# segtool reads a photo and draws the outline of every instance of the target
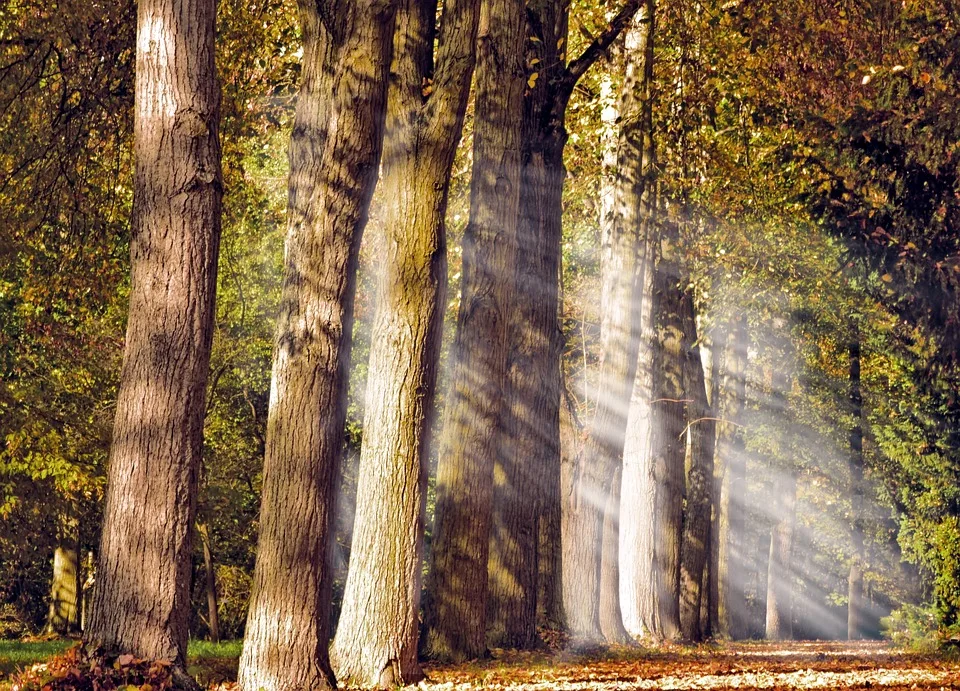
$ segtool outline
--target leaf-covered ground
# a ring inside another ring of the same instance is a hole
[[[598,658],[563,656],[552,658],[508,654],[484,663],[465,666],[427,668],[430,682],[421,686],[428,689],[487,689],[584,691],[591,689],[765,689],[960,689],[960,662],[894,651],[885,643],[797,642],[777,644],[760,642],[695,648],[675,648],[659,652],[624,650]]]

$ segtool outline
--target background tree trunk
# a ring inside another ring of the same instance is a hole
[[[218,604],[218,598],[216,584],[216,577],[208,529],[205,523],[197,524],[197,530],[202,542],[204,562],[206,599],[207,599],[208,623],[209,634],[208,639],[219,644],[220,638]]]
[[[723,474],[723,469],[719,455],[719,439],[722,421],[721,396],[721,377],[725,366],[724,357],[727,349],[726,330],[718,326],[712,330],[710,345],[710,374],[708,390],[710,394],[710,404],[713,416],[717,418],[714,422],[714,466],[712,482],[712,496],[710,536],[710,554],[708,570],[708,601],[709,637],[717,636],[720,630],[719,612],[720,580],[719,574],[721,497]]]
[[[778,480],[779,516],[771,534],[767,581],[766,624],[766,638],[770,640],[791,640],[793,636],[792,627],[792,555],[795,520],[795,509],[797,485],[797,478],[794,470],[785,474]]]
[[[213,318],[220,230],[222,184],[218,135],[219,99],[214,62],[215,1],[211,0],[141,0],[138,4],[134,140],[135,170],[131,250],[132,272],[128,322],[108,472],[108,482],[98,566],[87,640],[99,642],[108,650],[173,661],[185,684],[192,540]]]
[[[744,535],[746,502],[746,460],[742,429],[746,395],[747,352],[748,346],[747,321],[745,313],[737,319],[727,339],[725,361],[727,366],[724,372],[721,395],[721,429],[718,441],[718,455],[722,472],[722,484],[719,510],[718,599],[719,634],[736,640],[746,635],[746,602],[744,593],[746,574]]]
[[[389,202],[383,223],[382,256],[386,257],[380,273],[377,314],[372,333],[356,513],[350,561],[341,614],[331,652],[332,663],[339,682],[384,688],[416,683],[424,677],[417,658],[429,434],[431,428],[447,276],[445,219],[451,167],[460,136],[473,68],[479,0],[449,0],[445,4],[435,68],[432,53],[438,4],[431,0],[404,0],[398,12],[383,158],[383,194]],[[433,79],[433,91],[424,97],[423,86],[427,77]],[[384,583],[403,585],[384,588]]]
[[[48,615],[45,629],[47,633],[68,634],[77,630],[80,624],[79,589],[79,567],[78,554],[75,541],[63,540],[61,545],[55,548],[53,556],[53,571]]]
[[[681,557],[680,611],[681,631],[684,639],[691,641],[703,640],[705,633],[701,623],[701,605],[705,601],[703,586],[708,564],[716,421],[708,402],[706,385],[698,338],[692,291],[688,288],[683,297],[683,314],[686,358],[684,378],[687,398],[686,413],[689,427],[691,462],[687,477],[687,497],[684,518]]]
[[[259,544],[238,681],[246,691],[326,687],[334,684],[328,656],[331,583],[328,556],[336,484],[343,445],[356,273],[360,241],[377,176],[381,148],[396,3],[386,0],[301,0],[300,7],[304,47],[302,76],[290,151],[290,174],[284,286],[275,347],[263,475]]]
[[[850,449],[850,490],[851,512],[853,517],[851,536],[854,552],[851,559],[848,580],[848,605],[847,634],[848,640],[857,640],[863,637],[864,615],[863,587],[864,548],[863,501],[863,422],[864,418],[860,368],[861,352],[859,330],[854,326],[854,335],[848,347],[849,363],[849,396],[850,408],[854,421],[849,435]]]
[[[490,0],[482,5],[477,47],[474,146],[469,225],[464,233],[462,294],[452,355],[453,369],[438,467],[431,594],[425,650],[432,658],[459,661],[484,655],[494,464],[498,454],[508,347],[506,339],[513,285],[520,192],[520,161],[522,106],[524,87],[524,5],[518,0]]]

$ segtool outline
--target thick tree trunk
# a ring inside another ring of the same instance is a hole
[[[708,403],[705,377],[698,339],[692,291],[688,289],[683,298],[683,314],[686,358],[684,376],[687,402],[686,406],[691,442],[691,463],[687,478],[687,496],[681,553],[680,621],[683,639],[696,642],[704,639],[705,632],[701,622],[701,606],[705,599],[703,589],[708,564],[716,424],[715,416]]]
[[[396,4],[389,0],[301,0],[300,9],[304,46],[303,69],[291,144],[286,269],[274,357],[264,465],[259,545],[238,682],[246,691],[326,687],[334,684],[327,651],[330,621],[329,608],[332,580],[328,563],[335,490],[343,444],[356,273],[360,241],[377,176],[382,140],[388,74]]]
[[[207,601],[209,640],[219,643],[220,639],[217,589],[216,584],[216,577],[207,524],[198,524],[197,528],[201,539],[203,551],[205,578],[205,588]]]
[[[163,658],[173,661],[184,685],[188,626],[190,573],[198,472],[201,454],[204,402],[212,333],[222,190],[218,134],[219,99],[214,62],[215,1],[211,0],[141,0],[138,4],[134,141],[136,165],[131,249],[132,271],[128,324],[108,472],[108,484],[96,581],[87,640],[100,642],[107,650],[128,652],[143,658]]]
[[[79,567],[78,554],[75,541],[64,540],[53,552],[53,571],[49,606],[45,632],[65,635],[76,631],[79,626]]]
[[[684,359],[684,329],[678,257],[679,227],[667,221],[661,234],[660,256],[655,275],[652,307],[655,333],[653,360],[653,396],[650,415],[651,433],[651,457],[654,485],[654,531],[653,592],[657,618],[652,625],[650,633],[658,639],[675,639],[681,635],[679,614],[680,558],[684,485],[685,437],[685,392],[683,379]]]
[[[650,632],[656,618],[653,607],[652,586],[654,500],[652,467],[650,452],[650,416],[653,380],[653,291],[655,252],[657,245],[655,219],[656,197],[654,180],[655,170],[651,85],[653,76],[655,3],[649,0],[642,7],[625,40],[628,60],[626,78],[637,92],[635,99],[640,102],[640,120],[636,123],[621,121],[621,138],[629,138],[628,150],[640,147],[642,185],[638,218],[642,259],[639,265],[635,297],[638,308],[637,358],[628,406],[623,450],[619,531],[619,575],[621,612],[626,630],[635,637]]]
[[[404,0],[398,12],[383,158],[383,193],[389,202],[383,223],[385,235],[380,244],[384,260],[379,282],[377,315],[373,326],[352,550],[341,613],[330,657],[339,682],[381,688],[417,683],[424,677],[417,658],[429,435],[431,428],[446,282],[446,236],[444,227],[451,167],[460,135],[473,70],[479,0],[449,0],[445,3],[436,70],[432,58],[437,2]],[[433,91],[424,96],[423,86],[428,77],[433,79]]]
[[[518,0],[489,0],[482,6],[477,46],[474,151],[470,220],[464,236],[462,294],[452,358],[454,362],[438,467],[433,557],[426,651],[432,658],[459,661],[484,655],[494,465],[499,453],[499,427],[502,423],[503,398],[507,361],[507,330],[513,285],[520,192],[520,162],[522,103],[524,88],[524,4]]]
[[[854,550],[850,563],[848,582],[848,607],[847,630],[848,640],[857,640],[863,637],[864,617],[863,584],[864,551],[863,508],[863,403],[861,389],[861,374],[860,370],[861,350],[859,331],[855,327],[854,336],[848,347],[849,361],[849,396],[850,408],[854,421],[849,437],[850,447],[850,490],[851,510],[853,517],[851,539]]]
[[[745,595],[746,575],[746,551],[744,543],[746,500],[746,460],[742,429],[742,424],[745,405],[748,337],[746,316],[742,315],[731,330],[727,342],[726,367],[723,379],[720,404],[722,420],[717,449],[722,478],[718,528],[718,634],[735,639],[745,637],[747,619]]]
[[[771,640],[791,640],[793,636],[792,631],[792,556],[795,519],[795,509],[797,486],[797,478],[794,471],[788,471],[778,481],[777,493],[779,517],[771,533],[767,580],[766,625],[766,639]]]

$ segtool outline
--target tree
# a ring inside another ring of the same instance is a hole
[[[171,659],[185,684],[189,583],[204,407],[214,311],[222,191],[219,140],[219,100],[214,63],[215,3],[209,0],[145,1],[138,4],[137,74],[135,104],[134,151],[136,162],[129,317],[109,465],[107,493],[95,588],[87,638],[111,651],[129,652],[139,657]]]
[[[473,170],[470,194],[470,219],[464,235],[462,288],[453,352],[453,365],[437,473],[437,489],[431,582],[426,651],[432,657],[457,661],[482,656],[486,650],[485,639],[494,460],[497,456],[497,429],[501,422],[503,388],[506,371],[506,332],[516,249],[516,228],[520,198],[520,163],[522,99],[525,84],[523,60],[524,37],[523,3],[516,0],[490,0],[482,5],[477,48]]]
[[[341,614],[331,652],[333,666],[339,681],[385,688],[422,680],[417,654],[428,455],[447,276],[445,219],[451,169],[461,132],[474,67],[479,0],[446,0],[437,31],[437,1],[405,0],[398,12],[383,158],[383,193],[389,201],[383,224],[386,235],[378,240],[385,259],[379,283],[377,316],[373,326],[352,549]],[[436,33],[438,46],[435,60],[432,41]],[[403,586],[383,588],[384,581]]]
[[[682,308],[685,341],[684,386],[686,393],[686,416],[690,439],[689,449],[690,461],[686,484],[686,504],[684,512],[681,549],[680,616],[681,632],[684,639],[691,641],[701,641],[706,633],[701,625],[701,608],[707,600],[703,588],[710,550],[710,534],[716,429],[716,418],[708,401],[705,376],[698,335],[692,290],[688,287],[684,292]]]
[[[848,602],[847,635],[848,640],[856,640],[862,637],[864,622],[863,582],[865,553],[864,548],[863,493],[864,495],[863,478],[864,455],[863,448],[863,399],[861,389],[861,346],[859,328],[855,325],[848,346],[849,368],[849,403],[854,422],[849,432],[850,456],[850,495],[852,516],[851,539],[854,549],[849,569],[848,586]]]
[[[389,0],[364,0],[360,2],[302,0],[299,6],[303,38],[302,78],[291,143],[285,274],[275,348],[265,449],[259,544],[238,681],[243,689],[320,688],[334,685],[327,652],[332,581],[328,564],[335,487],[343,444],[358,251],[380,160],[396,3]]]

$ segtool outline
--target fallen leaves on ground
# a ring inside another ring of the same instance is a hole
[[[660,652],[626,648],[598,657],[559,656],[552,658],[534,654],[501,654],[488,661],[464,666],[440,666],[426,669],[430,680],[420,685],[421,689],[458,691],[482,688],[486,689],[584,691],[591,689],[655,690],[692,689],[882,689],[889,691],[908,689],[960,689],[960,663],[929,656],[920,656],[893,650],[883,643],[798,642],[794,643],[750,643],[690,648],[673,647]]]

